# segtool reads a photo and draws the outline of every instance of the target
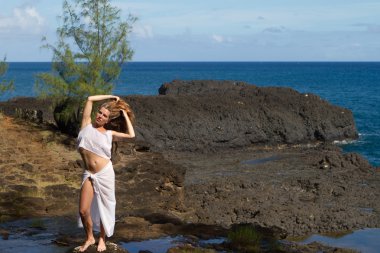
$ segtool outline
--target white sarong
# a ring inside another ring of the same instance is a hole
[[[107,238],[113,235],[115,223],[115,210],[116,206],[115,191],[115,176],[111,160],[106,166],[97,173],[93,174],[87,170],[84,171],[82,185],[82,187],[84,183],[89,177],[92,181],[94,192],[94,197],[91,206],[91,216],[93,223],[93,230],[100,232],[100,221],[104,228]],[[84,227],[81,220],[79,217],[79,227]]]

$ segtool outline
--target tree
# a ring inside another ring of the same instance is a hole
[[[1,81],[0,82],[0,95],[1,95],[7,91],[14,90],[14,85],[13,81],[9,81],[3,80]],[[6,58],[5,56],[3,61],[0,61],[0,78],[2,78],[6,73],[8,69],[8,65],[6,62]]]
[[[120,16],[120,9],[111,6],[111,0],[73,0],[74,4],[66,0],[63,3],[62,26],[57,29],[58,42],[55,46],[46,42],[46,38],[42,38],[45,43],[43,47],[52,50],[53,54],[52,65],[52,73],[41,73],[36,76],[36,88],[41,97],[51,97],[56,105],[54,113],[58,126],[66,130],[69,124],[79,124],[81,103],[88,95],[111,93],[115,82],[120,73],[122,64],[132,58],[133,51],[129,46],[128,35],[136,18],[130,15],[124,22]]]

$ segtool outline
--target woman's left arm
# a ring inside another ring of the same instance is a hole
[[[125,119],[128,131],[128,133],[125,133],[113,131],[112,132],[113,137],[116,137],[115,140],[118,140],[130,138],[134,138],[135,136],[135,134],[133,126],[126,111],[125,110],[121,110],[122,113]]]

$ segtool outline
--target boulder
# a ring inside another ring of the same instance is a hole
[[[133,96],[126,98],[136,113],[138,139],[155,150],[200,151],[213,151],[222,148],[244,148],[253,144],[264,145],[291,144],[315,142],[326,142],[345,139],[354,139],[358,137],[352,112],[347,109],[333,105],[313,94],[303,94],[289,88],[275,87],[259,87],[242,82],[224,81],[175,81],[161,85],[159,90],[160,96]]]
[[[129,96],[125,98],[136,113],[136,144],[139,149],[158,151],[170,150],[200,152],[234,148],[244,148],[253,145],[265,145],[294,144],[316,142],[329,142],[346,139],[356,139],[358,136],[352,112],[350,110],[333,105],[313,94],[302,94],[290,88],[278,87],[260,87],[242,82],[209,80],[191,81],[183,81],[178,80],[163,84],[159,89],[159,96]],[[9,101],[0,103],[0,108],[6,115],[16,115],[15,110],[26,109],[38,112],[38,122],[51,122],[54,117],[48,109],[51,102],[38,100],[31,98],[17,98]]]

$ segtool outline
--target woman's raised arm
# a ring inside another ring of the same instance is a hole
[[[125,133],[113,131],[112,133],[113,137],[116,137],[115,140],[119,140],[129,138],[134,138],[135,136],[135,132],[133,126],[127,113],[125,110],[121,110],[121,112],[123,115],[125,119],[128,131],[128,133]]]
[[[117,102],[120,98],[118,96],[110,95],[96,95],[92,96],[89,96],[86,102],[83,112],[82,120],[81,125],[81,129],[85,127],[87,125],[91,123],[91,115],[93,104],[93,102],[99,101],[107,99],[115,99]]]

